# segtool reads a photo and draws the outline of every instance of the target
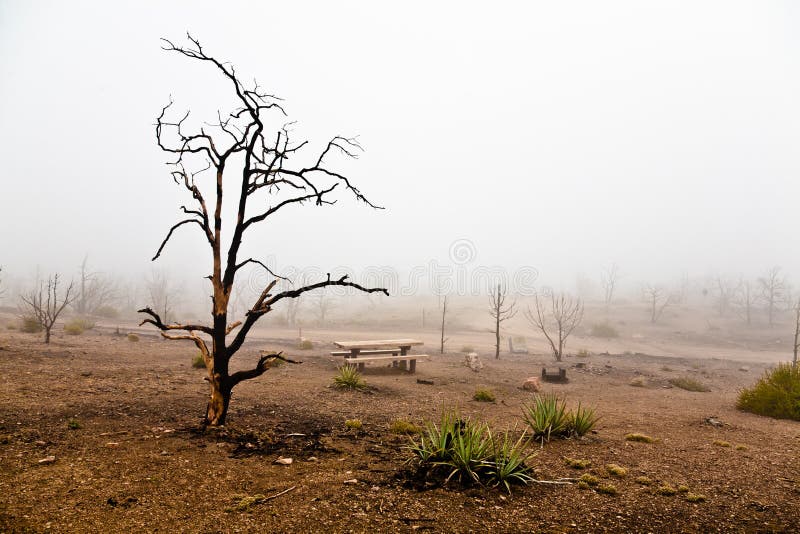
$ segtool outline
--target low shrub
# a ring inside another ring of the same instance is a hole
[[[596,487],[596,492],[599,493],[609,495],[616,495],[619,493],[615,485],[609,484],[601,484]]]
[[[584,349],[580,349],[576,354],[576,356],[582,358],[586,358],[590,356],[590,354],[588,350]]]
[[[203,353],[198,352],[194,357],[192,360],[191,365],[194,368],[201,369],[205,369],[206,365],[205,360],[202,354]]]
[[[645,486],[649,486],[652,485],[653,481],[649,477],[645,476],[640,476],[635,479],[636,484],[637,483]]]
[[[345,427],[349,430],[355,430],[357,431],[361,429],[363,425],[362,421],[359,419],[349,419],[345,420]]]
[[[351,365],[344,365],[339,367],[337,373],[333,379],[333,386],[339,389],[364,390],[367,388],[366,382],[362,378],[356,367]]]
[[[681,389],[693,392],[708,392],[711,390],[707,386],[696,380],[688,377],[683,377],[681,378],[674,378],[669,380],[670,384]]]
[[[630,433],[625,436],[625,440],[628,441],[647,443],[653,443],[657,440],[647,435],[639,433]]]
[[[629,383],[630,386],[637,387],[646,387],[647,383],[647,379],[645,377],[641,376],[637,376],[632,379]]]
[[[298,344],[298,348],[301,350],[309,350],[313,349],[314,346],[312,341],[307,339],[301,339]]]
[[[90,330],[95,326],[94,322],[82,317],[75,317],[66,322],[64,326],[64,332],[69,335],[79,335],[83,334],[86,330]]]
[[[771,370],[767,370],[753,387],[744,389],[739,394],[736,405],[737,409],[761,415],[781,419],[800,420],[800,366],[794,366],[788,363],[782,363]]]
[[[591,460],[583,459],[576,459],[565,457],[564,459],[567,466],[574,469],[584,469],[591,466]]]
[[[22,316],[21,319],[21,325],[20,330],[25,333],[37,333],[42,332],[44,328],[39,320],[34,316]]]
[[[613,326],[606,322],[602,323],[597,323],[591,326],[590,335],[594,337],[609,338],[615,338],[619,336],[618,332]]]
[[[128,333],[126,337],[129,342],[138,342],[140,339],[138,335],[134,333]]]
[[[627,469],[617,464],[611,464],[606,465],[606,471],[611,475],[618,478],[624,478],[627,474]]]
[[[695,503],[704,502],[707,500],[705,495],[701,494],[697,494],[689,492],[690,493],[686,493],[685,498],[686,501],[691,503]]]
[[[67,422],[67,425],[69,429],[74,430],[80,429],[83,427],[82,426],[78,420],[74,418],[70,418]]]
[[[663,484],[656,489],[654,493],[665,496],[672,496],[677,494],[677,490],[669,484]]]
[[[585,483],[589,486],[595,486],[600,483],[600,479],[588,473],[584,473],[578,480]]]
[[[713,440],[713,445],[725,448],[727,448],[731,447],[731,443],[723,440],[715,440],[714,442]]]
[[[678,494],[679,493],[688,493],[690,490],[691,489],[687,486],[682,484],[677,487]]]
[[[461,352],[464,353],[470,353],[475,352],[475,350],[473,346],[469,345],[466,345],[461,348]]]
[[[419,434],[422,429],[417,425],[413,423],[403,419],[395,419],[391,424],[389,428],[390,432],[397,434]]]
[[[473,396],[473,400],[480,402],[495,402],[495,396],[491,390],[485,389],[478,389]]]

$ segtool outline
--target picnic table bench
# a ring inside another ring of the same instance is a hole
[[[364,368],[365,361],[391,361],[394,368],[399,365],[401,369],[406,369],[406,362],[408,362],[408,371],[413,374],[416,369],[416,360],[421,359],[428,359],[428,354],[409,354],[411,347],[423,345],[422,341],[411,339],[396,339],[390,340],[346,341],[338,341],[333,344],[344,350],[330,352],[335,356],[344,356],[345,364],[355,364],[361,372]]]

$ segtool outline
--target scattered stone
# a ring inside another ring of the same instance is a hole
[[[358,480],[354,478],[355,479],[351,479],[343,481],[343,484],[357,484],[358,482]]]
[[[417,382],[419,384],[430,385],[434,385],[434,381],[433,380],[423,379],[419,379],[418,377]]]
[[[479,358],[477,353],[471,352],[465,355],[464,365],[470,368],[474,372],[479,372],[483,367],[483,365]]]
[[[312,462],[317,462],[318,460],[318,458],[314,456],[312,456],[308,458],[307,461]]]
[[[292,464],[293,463],[293,459],[291,458],[287,458],[279,457],[274,463],[281,465],[285,465],[287,466]]]
[[[641,376],[637,376],[632,379],[629,383],[630,386],[637,387],[646,387],[647,383],[647,379],[645,377]]]
[[[46,442],[42,440],[38,440],[33,443],[38,446],[45,446],[46,444]]]
[[[118,443],[120,442],[109,442],[104,445],[108,448],[118,448],[120,444]]]
[[[739,366],[739,371],[744,372],[749,372],[750,370],[751,369],[747,366],[741,366],[740,368]]]
[[[716,418],[716,416],[713,416],[705,418],[704,422],[713,426],[718,427],[722,426],[725,424],[723,422]]]
[[[528,377],[522,385],[522,389],[529,391],[535,392],[539,392],[541,387],[540,381],[538,377]]]
[[[46,457],[39,460],[38,459],[38,464],[43,465],[51,464],[55,462],[56,461],[56,457],[52,455]]]

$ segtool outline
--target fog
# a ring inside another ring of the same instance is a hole
[[[0,4],[0,214],[0,265],[13,280],[56,271],[72,277],[87,254],[95,269],[132,278],[153,274],[151,259],[169,227],[180,219],[179,206],[190,201],[172,181],[155,139],[155,118],[172,95],[177,110],[191,109],[197,120],[212,120],[235,105],[229,88],[216,70],[160,49],[162,36],[182,45],[189,30],[211,55],[234,64],[238,75],[283,98],[296,137],[312,141],[306,157],[313,159],[331,136],[357,136],[365,151],[358,160],[335,162],[381,210],[372,210],[339,190],[336,205],[287,209],[252,233],[246,241],[247,253],[283,269],[363,272],[372,268],[394,270],[402,281],[434,265],[460,269],[496,268],[512,273],[536,273],[537,281],[573,290],[578,276],[598,281],[601,269],[616,262],[626,283],[663,282],[715,274],[753,277],[778,264],[790,278],[800,270],[796,209],[800,171],[800,7],[790,2],[648,2],[404,3],[393,8],[375,2],[146,3],[5,1]],[[210,252],[196,229],[181,229],[155,264],[195,288],[210,269]]]

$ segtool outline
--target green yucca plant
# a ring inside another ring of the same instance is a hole
[[[333,380],[334,387],[341,389],[362,390],[367,388],[366,382],[362,378],[356,367],[348,364],[339,367],[337,373],[334,377]]]
[[[600,418],[595,414],[595,410],[592,408],[582,406],[579,401],[577,408],[569,414],[569,426],[571,431],[578,436],[584,436],[592,430]]]
[[[535,454],[527,450],[529,442],[525,430],[517,440],[513,439],[508,430],[501,435],[493,436],[490,440],[492,444],[492,460],[487,465],[486,473],[489,483],[494,486],[502,485],[510,495],[512,483],[527,484],[532,481],[531,469],[526,465],[526,461]]]
[[[551,436],[555,436],[569,433],[570,419],[566,409],[565,401],[559,398],[556,394],[549,393],[547,394],[535,395],[531,404],[523,404],[523,419],[530,428],[534,436],[543,440],[549,440]]]

